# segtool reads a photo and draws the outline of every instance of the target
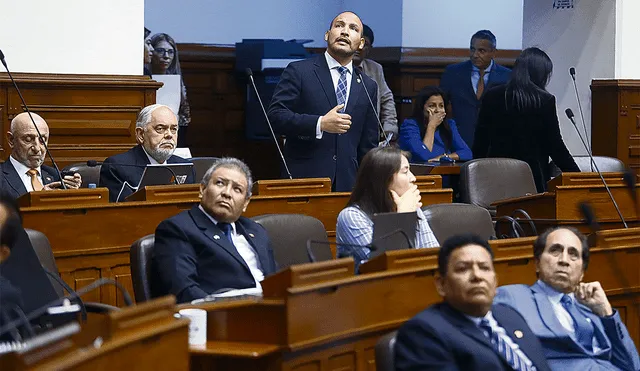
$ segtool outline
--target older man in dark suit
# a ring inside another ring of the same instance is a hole
[[[45,120],[37,114],[30,113],[38,128],[37,132],[28,112],[23,112],[14,117],[7,135],[8,144],[11,149],[11,155],[4,163],[0,164],[2,172],[1,190],[16,199],[27,192],[57,189],[61,188],[60,178],[54,168],[44,165],[46,150],[38,135],[38,130],[47,144],[49,137],[49,128]],[[82,181],[80,174],[64,177],[64,181],[67,188],[79,188]]]
[[[166,164],[189,163],[189,161],[173,154],[176,147],[178,135],[178,124],[177,117],[170,108],[164,105],[156,104],[145,107],[139,114],[136,123],[136,140],[138,145],[126,152],[107,158],[102,165],[100,173],[100,187],[108,187],[110,202],[117,202],[121,201],[134,192],[141,179],[146,165],[153,164]],[[183,183],[187,184],[194,183],[195,174],[191,173]]]
[[[172,294],[176,296],[178,302],[186,302],[205,297],[220,290],[233,289],[253,289],[252,292],[261,292],[260,282],[266,276],[275,272],[276,266],[268,236],[264,228],[251,220],[241,216],[249,203],[251,194],[252,178],[249,168],[240,160],[233,158],[221,158],[206,173],[200,185],[201,204],[162,222],[156,229],[155,242],[152,258],[152,268],[153,276],[151,289],[154,296]]]
[[[447,66],[441,78],[440,86],[449,96],[453,113],[453,117],[456,122],[459,133],[468,146],[472,149],[482,94],[491,87],[506,83],[510,76],[511,70],[494,62],[496,50],[496,38],[490,30],[482,30],[477,32],[472,36],[470,44],[470,59],[464,62]]]
[[[351,12],[343,12],[334,18],[329,29],[324,35],[327,46],[325,53],[306,60],[291,63],[284,71],[276,88],[269,108],[268,115],[276,131],[286,136],[284,154],[293,178],[328,177],[332,179],[332,188],[337,191],[351,191],[360,160],[378,141],[378,125],[371,102],[377,102],[377,85],[371,78],[354,70],[352,61],[355,51],[363,48],[362,23],[358,16]]]
[[[434,305],[417,315],[398,330],[395,361],[397,370],[445,370],[449,371],[498,370],[549,370],[540,343],[519,313],[505,305],[492,305],[496,290],[497,280],[493,265],[493,253],[487,241],[473,235],[458,235],[450,238],[443,243],[438,255],[438,273],[435,279],[436,287],[445,302]]]

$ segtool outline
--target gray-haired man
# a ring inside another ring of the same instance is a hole
[[[133,192],[133,188],[138,185],[146,165],[151,164],[165,164],[186,163],[190,162],[173,154],[176,147],[178,135],[178,124],[176,115],[165,105],[155,104],[146,107],[139,113],[135,129],[137,145],[128,151],[108,158],[104,161],[100,173],[100,187],[108,187],[110,202],[117,202],[123,200]],[[186,179],[185,184],[194,183],[195,174],[191,174]],[[123,186],[125,182],[130,186]]]

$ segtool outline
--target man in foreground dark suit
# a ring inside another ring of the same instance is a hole
[[[178,302],[188,302],[225,289],[255,289],[254,292],[261,292],[260,280],[276,271],[276,266],[270,242],[265,229],[260,225],[241,215],[249,204],[253,182],[250,170],[242,161],[234,158],[220,158],[205,174],[200,185],[201,203],[196,206],[164,221],[157,227],[152,258],[152,272],[151,287],[153,296],[172,294],[176,296]]]
[[[268,112],[269,118],[277,133],[285,135],[284,155],[293,178],[331,177],[333,191],[351,191],[360,161],[367,152],[378,144],[378,125],[371,102],[377,102],[377,85],[371,78],[354,70],[352,59],[355,51],[363,48],[362,23],[357,15],[351,12],[343,12],[334,18],[329,29],[324,35],[327,46],[325,53],[305,60],[290,63],[283,73],[274,93]]]
[[[403,325],[398,332],[395,353],[396,370],[457,370],[464,371],[483,370],[549,370],[541,345],[520,314],[506,305],[493,305],[497,282],[493,264],[493,253],[488,242],[474,235],[457,235],[446,240],[438,252],[438,273],[435,279],[436,287],[445,302],[434,305],[420,313]]]
[[[2,191],[16,198],[28,192],[46,190],[61,189],[60,178],[54,168],[43,165],[46,154],[45,146],[40,141],[36,130],[27,112],[23,112],[14,117],[11,123],[10,129],[7,133],[7,139],[11,152],[10,158],[0,165],[3,177],[1,184]],[[45,142],[48,143],[49,135],[49,129],[45,120],[35,113],[31,114]],[[67,188],[78,189],[82,182],[80,174],[64,177],[64,181]]]
[[[478,114],[483,93],[493,86],[501,85],[508,81],[511,71],[507,68],[497,64],[494,60],[496,49],[496,38],[490,30],[480,30],[473,35],[470,42],[470,60],[447,66],[441,78],[440,86],[449,96],[453,113],[453,118],[456,122],[459,133],[469,148],[473,147],[475,129],[477,122]]]
[[[637,350],[618,312],[614,310],[609,302],[605,292],[599,282],[581,282],[589,262],[589,249],[587,238],[574,228],[564,228],[549,229],[539,236],[534,245],[534,258],[539,279],[533,286],[519,285],[507,285],[499,288],[496,302],[508,305],[522,314],[536,336],[540,339],[550,366],[555,370],[631,370],[636,371],[640,370],[640,361]]]
[[[165,105],[155,104],[143,108],[138,116],[136,124],[136,140],[138,145],[126,152],[107,158],[103,163],[100,173],[100,187],[108,187],[110,202],[117,202],[121,201],[134,192],[133,187],[137,187],[144,171],[145,166],[151,164],[169,164],[188,163],[189,161],[173,155],[176,147],[178,134],[178,123],[176,115]],[[194,184],[195,174],[193,173],[185,179],[184,184]]]

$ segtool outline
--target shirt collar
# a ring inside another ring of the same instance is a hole
[[[31,168],[26,166],[17,160],[11,154],[10,159],[10,160],[16,171],[20,176],[24,176]],[[42,177],[41,167],[40,166],[35,169],[38,171],[38,176]]]
[[[477,317],[464,314],[463,315],[473,322],[478,326],[479,326],[482,320],[485,319],[489,321],[489,322],[492,326],[496,324],[496,322],[492,315],[492,311],[488,311],[483,317]]]
[[[561,300],[565,294],[561,292],[559,292],[552,287],[541,280],[537,280],[538,284],[541,289],[547,296],[552,303],[556,304],[560,303]],[[573,300],[574,299],[574,295],[575,294],[571,293],[570,294],[566,294]]]
[[[199,204],[198,207],[216,226],[218,223],[218,221],[205,211],[201,204]],[[231,226],[234,233],[236,232],[235,223],[233,222],[228,224],[232,225]]]
[[[485,72],[485,74],[490,73],[492,68],[494,64],[494,60],[492,59],[489,66],[484,70]],[[472,64],[472,71],[477,72],[479,72],[479,68]]]
[[[159,162],[149,155],[145,148],[141,144],[141,147],[146,155],[150,162],[150,164],[160,164]],[[161,164],[167,164],[167,161],[165,160],[166,161]]]
[[[330,71],[331,70],[341,66],[341,64],[336,60],[335,60],[326,50],[324,54]],[[351,61],[346,65],[344,66],[348,71],[351,75],[353,72],[353,61]]]

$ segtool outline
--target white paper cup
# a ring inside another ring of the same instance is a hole
[[[178,312],[182,317],[190,319],[189,330],[189,345],[205,345],[207,340],[207,314],[206,310],[200,309],[191,308],[189,309],[183,309]]]

